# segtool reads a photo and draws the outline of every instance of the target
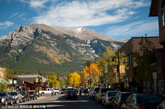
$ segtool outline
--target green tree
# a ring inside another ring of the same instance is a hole
[[[48,80],[46,81],[49,85],[51,88],[59,88],[59,81],[57,80],[57,76],[53,74],[52,74],[48,76]]]
[[[64,78],[60,80],[60,86],[61,88],[65,88],[66,86],[66,82],[65,78]]]
[[[137,65],[136,65],[134,74],[133,76],[136,82],[139,83],[142,81],[146,80],[152,75],[153,71],[153,63],[157,62],[156,61],[156,56],[154,50],[155,52],[155,47],[152,42],[149,41],[146,37],[142,37],[140,44],[139,42],[140,49],[136,52],[134,54],[134,59]]]
[[[112,50],[112,48],[108,47],[107,47],[105,51],[104,53],[103,51],[103,53],[99,55],[99,58],[97,64],[98,62],[98,66],[101,72],[100,81],[101,82],[105,84],[106,87],[108,84],[113,85],[115,83],[119,82],[119,78],[120,79],[124,76],[122,75],[118,75],[120,74],[119,71],[120,70],[115,70],[119,65],[123,65],[127,66],[127,58],[124,52],[120,52],[116,50]]]

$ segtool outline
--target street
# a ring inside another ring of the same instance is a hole
[[[47,106],[47,109],[104,109],[104,108],[101,104],[97,104],[94,100],[92,100],[87,96],[83,95],[78,97],[78,100],[65,100],[63,93],[58,95],[53,96],[49,95],[45,95],[40,97],[36,100],[33,100],[21,103],[20,102],[19,107],[22,108],[26,109],[31,108],[30,106],[33,106],[34,109],[34,106],[36,106],[36,109],[42,108],[46,108]],[[10,106],[12,107],[9,108],[16,108],[16,106],[19,106],[17,105],[14,105],[15,107]]]

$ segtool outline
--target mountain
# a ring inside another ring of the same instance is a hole
[[[39,72],[37,71],[44,72],[69,72],[80,71],[85,65],[86,60],[96,60],[98,56],[98,54],[104,52],[106,47],[110,46],[114,49],[117,49],[121,47],[124,43],[124,42],[111,39],[98,33],[91,30],[85,28],[65,29],[49,26],[42,24],[35,24],[31,25],[24,25],[20,27],[18,27],[15,31],[11,32],[6,36],[0,37],[0,60],[1,66],[3,66],[11,68],[20,72]]]

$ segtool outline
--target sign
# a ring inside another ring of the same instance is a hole
[[[125,65],[121,65],[119,66],[120,70],[120,73],[126,73],[125,69]]]

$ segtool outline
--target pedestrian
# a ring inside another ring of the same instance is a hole
[[[53,89],[51,93],[52,95],[53,97],[54,95],[54,91]]]
[[[79,95],[81,96],[82,90],[81,88],[80,91]]]

